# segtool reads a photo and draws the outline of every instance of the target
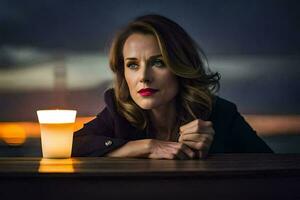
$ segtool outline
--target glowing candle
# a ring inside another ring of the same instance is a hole
[[[73,140],[74,125],[76,116],[76,110],[37,110],[38,119],[40,124],[41,134],[42,152],[44,158],[67,158],[71,157],[72,146]]]

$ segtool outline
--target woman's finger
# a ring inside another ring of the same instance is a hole
[[[188,141],[186,141],[182,142],[191,148],[198,151],[201,150],[205,150],[209,148],[210,144],[207,143],[203,141],[198,142]]]
[[[214,134],[214,129],[211,127],[202,127],[200,128],[196,127],[192,127],[194,128],[187,129],[183,131],[180,131],[179,134],[181,135],[186,134],[197,133],[202,134],[200,133],[209,134]]]
[[[174,153],[181,158],[186,159],[194,158],[195,154],[193,150],[191,149],[186,145],[182,143],[177,143],[177,147],[175,149]]]
[[[184,131],[182,130],[188,129],[192,127],[197,125],[198,123],[198,119],[197,119],[195,120],[194,120],[184,125],[179,128],[181,132],[182,131]]]
[[[210,121],[197,120],[195,121],[194,121],[188,124],[181,127],[180,127],[179,131],[183,133],[187,131],[192,131],[197,132],[203,128],[213,127],[212,126],[212,122]]]
[[[181,151],[179,151],[174,154],[177,159],[182,160],[187,160],[191,158],[183,152]]]
[[[161,154],[162,158],[169,159],[189,159],[194,157],[195,155],[195,153],[188,147],[185,144],[176,142],[165,142],[164,147],[161,152]]]
[[[184,134],[180,135],[179,140],[180,142],[185,141],[191,141],[195,142],[202,141],[212,141],[213,139],[213,135],[209,133],[192,133],[190,134]]]
[[[194,152],[190,147],[183,143],[184,144],[180,143],[178,144],[182,144],[181,149],[182,147],[182,150],[185,154],[189,156],[189,158],[194,158],[195,157],[195,153]]]
[[[179,140],[179,142],[188,141],[195,141],[193,142],[197,141],[201,141],[203,140],[200,134],[196,133],[192,133],[190,134],[184,134],[180,135]]]

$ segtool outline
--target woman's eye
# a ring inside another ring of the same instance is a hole
[[[129,63],[128,62],[127,67],[131,69],[135,69],[139,66],[137,64],[133,63]]]
[[[156,60],[154,60],[152,65],[158,67],[163,67],[164,66],[164,62],[162,60],[158,59]]]

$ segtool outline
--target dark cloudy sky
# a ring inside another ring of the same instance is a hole
[[[261,54],[299,54],[300,48],[299,1],[283,0],[194,0],[186,0],[182,1],[176,0],[165,1],[161,0],[111,0],[107,1],[93,0],[0,0],[0,45],[31,46],[49,49],[62,49],[78,51],[94,51],[105,50],[115,31],[131,19],[137,16],[151,12],[164,15],[176,21],[184,27],[200,44],[206,53],[219,54]]]

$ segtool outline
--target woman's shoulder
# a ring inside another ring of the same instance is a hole
[[[115,97],[115,93],[113,88],[108,88],[110,89],[105,90],[104,95],[104,101],[106,109],[108,110],[110,114],[114,115],[118,114],[117,109]]]
[[[230,119],[238,112],[236,104],[228,100],[218,96],[214,96],[213,99],[213,103],[212,110],[210,118],[210,120],[214,121],[215,120],[220,120],[225,121]]]
[[[218,111],[218,110],[222,110],[223,112],[223,110],[232,111],[237,109],[237,108],[236,104],[230,101],[219,96],[214,96],[213,99],[213,110]]]
[[[117,111],[117,107],[115,102],[114,91],[113,89],[106,89],[104,93],[104,104],[105,104],[102,110],[98,113],[96,117],[99,119],[100,118],[105,118],[107,122],[108,121],[112,121],[115,119],[113,118],[120,117],[117,115],[119,115]]]

